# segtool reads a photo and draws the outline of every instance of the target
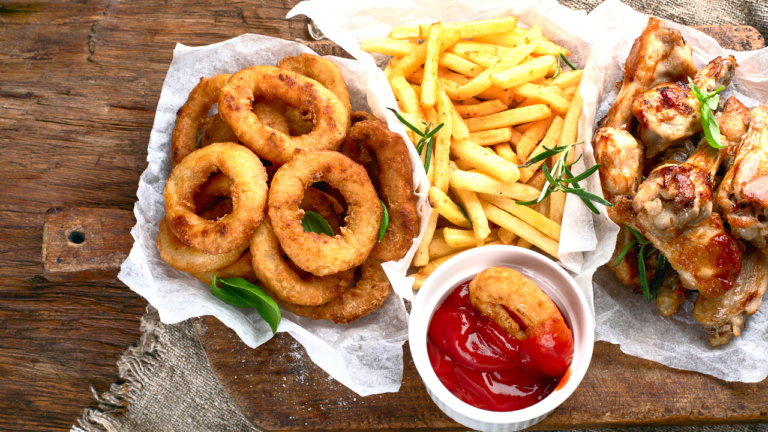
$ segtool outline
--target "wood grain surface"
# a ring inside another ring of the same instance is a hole
[[[0,301],[0,431],[66,431],[85,408],[97,406],[89,387],[101,393],[117,380],[116,361],[127,347],[139,340],[139,321],[147,302],[114,279],[85,282],[49,282],[42,275],[42,241],[46,210],[55,207],[81,207],[132,210],[139,176],[146,166],[146,149],[161,88],[176,43],[194,46],[218,42],[250,32],[293,40],[308,40],[305,17],[284,20],[286,14],[299,0],[270,1],[204,0],[184,1],[136,0],[128,2],[113,0],[46,0],[29,2],[0,2],[0,149]],[[762,46],[762,37],[749,27],[738,40],[750,40],[750,46]],[[327,43],[317,49],[339,49]]]

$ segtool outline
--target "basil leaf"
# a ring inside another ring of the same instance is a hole
[[[378,242],[381,242],[384,236],[389,224],[389,215],[387,207],[381,199],[380,198],[380,202],[382,206],[383,210],[383,216],[382,223],[380,228],[380,232]]]
[[[241,299],[228,291],[218,287],[216,275],[214,275],[210,287],[210,291],[213,296],[221,300],[227,304],[240,308],[250,308],[251,306],[246,302]]]
[[[335,234],[332,228],[326,219],[318,213],[311,211],[306,211],[302,220],[302,226],[305,232],[310,232],[318,234],[324,234],[334,238]]]
[[[272,298],[267,295],[257,286],[241,278],[224,278],[217,281],[229,292],[243,302],[256,309],[258,313],[270,326],[274,334],[277,329],[281,319],[281,314],[277,304]]]

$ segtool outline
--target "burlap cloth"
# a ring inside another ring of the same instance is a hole
[[[171,431],[199,432],[208,431],[258,431],[240,412],[219,385],[208,363],[193,324],[189,321],[174,325],[162,325],[155,310],[150,307],[141,324],[142,336],[138,346],[129,348],[117,365],[122,384],[115,384],[100,397],[95,394],[99,404],[99,409],[86,409],[82,416],[72,428],[74,432]],[[768,0],[623,0],[627,4],[641,12],[654,15],[687,25],[725,24],[734,25],[749,25],[758,29],[764,37],[768,37]],[[768,431],[768,425],[754,425],[656,428],[653,432],[727,432]],[[590,11],[603,0],[561,0],[561,3],[572,8]],[[625,431],[646,431],[651,428],[632,428]]]

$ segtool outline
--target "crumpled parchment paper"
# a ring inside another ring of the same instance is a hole
[[[171,168],[170,143],[177,113],[200,78],[222,73],[232,73],[253,65],[274,65],[284,57],[313,52],[301,44],[263,36],[247,34],[234,39],[208,46],[193,48],[177,44],[162,90],[148,147],[148,166],[140,180],[134,212],[138,222],[131,232],[136,241],[128,258],[122,265],[119,279],[150,302],[158,310],[163,323],[176,323],[192,317],[212,315],[234,330],[249,347],[256,348],[273,337],[270,328],[253,309],[243,310],[225,304],[211,295],[208,287],[187,273],[176,271],[160,258],[156,245],[159,223],[164,216],[163,190]],[[350,324],[340,325],[299,317],[282,309],[283,318],[278,330],[288,332],[304,346],[312,360],[337,380],[362,396],[397,391],[403,378],[402,345],[407,338],[407,314],[401,297],[393,294],[379,310]],[[386,108],[397,106],[387,82],[361,63],[353,60],[327,57],[340,68],[349,89],[353,110],[366,110],[383,119]],[[398,294],[412,295],[412,279],[404,276],[418,243],[418,240],[402,261],[384,263],[384,268]],[[428,183],[418,155],[411,147],[411,163],[414,168],[414,188],[417,193],[422,235],[430,209],[426,199]],[[402,126],[397,122],[390,122],[390,128],[405,136]]]
[[[633,10],[617,0],[608,0],[587,15],[584,11],[573,11],[552,0],[521,0],[513,2],[502,0],[473,1],[467,0],[400,0],[386,4],[373,0],[356,0],[339,9],[333,0],[309,0],[301,3],[288,14],[289,18],[301,14],[309,16],[324,34],[366,65],[372,67],[383,64],[386,59],[359,50],[359,42],[365,38],[386,36],[395,25],[442,21],[464,21],[516,15],[520,18],[520,26],[540,25],[545,35],[573,52],[571,59],[576,66],[586,68],[581,88],[585,103],[580,122],[579,140],[590,142],[596,121],[606,113],[618,93],[613,85],[623,77],[623,66],[632,43],[646,26],[648,17]],[[567,195],[558,259],[561,264],[572,274],[590,302],[596,314],[596,339],[618,344],[625,353],[658,362],[671,367],[705,373],[725,380],[751,382],[762,381],[768,374],[768,314],[764,309],[748,319],[746,331],[722,348],[710,347],[700,325],[691,315],[692,299],[672,318],[661,318],[655,307],[617,281],[612,271],[605,266],[613,253],[618,228],[603,210],[600,215],[593,215],[576,196]],[[724,99],[733,94],[751,108],[768,100],[768,50],[741,53],[724,50],[711,38],[698,31],[671,23],[667,24],[681,31],[693,48],[697,67],[701,67],[718,55],[734,54],[740,64],[734,82],[723,94]],[[583,160],[575,166],[574,172],[581,172],[595,163],[591,144],[583,147]],[[581,185],[594,193],[601,194],[599,177],[593,176]]]

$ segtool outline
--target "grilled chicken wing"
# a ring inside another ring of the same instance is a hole
[[[733,163],[740,145],[749,128],[750,122],[750,112],[748,108],[732,95],[724,104],[723,111],[715,114],[716,118],[725,138],[728,148],[723,162],[726,169],[730,169]]]
[[[593,139],[594,152],[597,162],[601,164],[599,172],[602,187],[607,199],[610,200],[612,196],[619,195],[634,194],[641,181],[643,157],[643,151],[642,147],[629,132],[614,126],[609,126],[597,130]]]
[[[656,302],[657,307],[661,315],[667,317],[671,316],[677,312],[682,304],[687,300],[689,290],[683,287],[678,275],[676,271],[668,270],[665,275],[663,282],[659,289]]]
[[[725,230],[719,214],[712,212],[713,190],[710,175],[687,163],[677,165],[666,165],[656,168],[641,185],[635,197],[626,196],[616,197],[613,202],[614,206],[609,209],[609,214],[615,222],[631,226],[641,232],[667,259],[669,263],[679,274],[680,280],[686,289],[699,291],[709,297],[717,297],[732,288],[741,269],[741,251],[736,241]]]
[[[743,239],[764,250],[768,250],[768,186],[768,104],[756,108],[751,112],[749,130],[739,147],[732,166],[726,174],[718,189],[717,198],[717,203],[730,225],[733,235]]]
[[[762,298],[768,286],[768,258],[762,251],[749,247],[742,257],[742,264],[741,271],[733,288],[727,292],[719,296],[711,298],[700,293],[696,300],[693,311],[693,315],[702,325],[705,331],[710,337],[710,345],[715,346],[725,344],[734,336],[740,336],[741,331],[745,326],[745,319],[756,312],[761,304]]]
[[[646,148],[646,157],[651,158],[670,147],[677,145],[701,130],[701,103],[693,94],[688,81],[684,79],[679,81],[661,84],[642,94],[635,97],[632,106],[632,112],[639,122],[639,135]],[[693,81],[702,91],[711,92],[721,86],[728,86],[738,66],[734,57],[725,58],[717,57],[697,73]]]
[[[684,80],[697,74],[692,58],[692,49],[682,37],[679,31],[668,29],[663,21],[652,17],[641,35],[635,40],[625,64],[623,81],[621,89],[613,106],[607,114],[600,122],[599,126],[617,126],[630,131],[632,122],[631,108],[634,97],[645,92],[657,84]]]

